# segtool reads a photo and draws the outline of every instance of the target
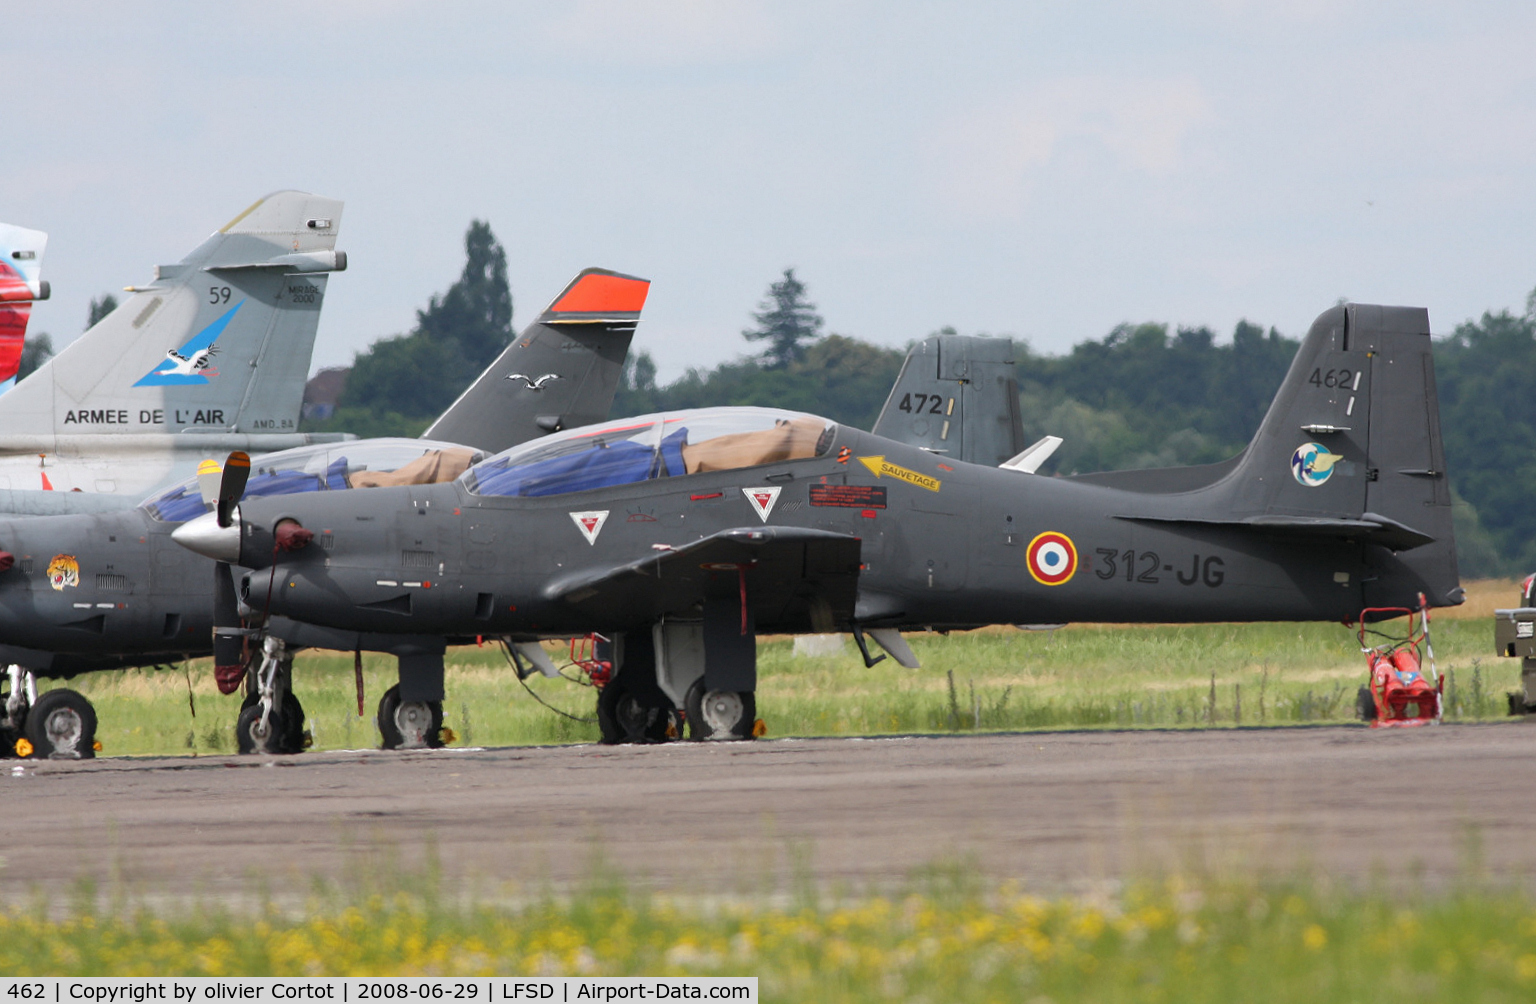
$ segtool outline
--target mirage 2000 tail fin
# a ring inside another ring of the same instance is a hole
[[[346,268],[345,254],[334,249],[343,203],[307,193],[283,190],[255,202],[176,264],[158,266],[153,283],[129,288],[130,298],[0,399],[0,449],[51,451],[50,438],[86,434],[209,432],[236,433],[295,433],[328,273]]]
[[[0,395],[14,385],[21,359],[32,303],[49,298],[49,284],[40,278],[40,270],[47,239],[46,233],[0,223]]]
[[[577,275],[551,304],[423,434],[424,438],[458,443],[495,453],[557,430],[603,421],[607,419],[636,326],[648,293],[649,281],[602,269],[588,268]]]
[[[874,434],[965,462],[998,466],[1024,450],[1012,339],[954,335],[935,335],[913,346],[872,430]]]

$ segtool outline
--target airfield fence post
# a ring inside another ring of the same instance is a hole
[[[959,713],[957,697],[953,676],[953,670],[946,670],[948,685],[949,709],[949,726],[951,731],[959,731]]]
[[[1264,724],[1266,720],[1266,701],[1267,683],[1269,672],[1267,660],[1263,665],[1261,676],[1259,700],[1259,720],[1260,724]]]
[[[1240,683],[1234,682],[1234,725],[1241,725],[1241,696]]]
[[[1447,669],[1447,689],[1446,704],[1450,714],[1456,717],[1460,717],[1460,710],[1456,686],[1456,680],[1454,667]]]
[[[1210,688],[1208,701],[1207,718],[1208,725],[1214,726],[1216,721],[1216,706],[1217,702],[1216,675],[1213,669],[1211,676]]]

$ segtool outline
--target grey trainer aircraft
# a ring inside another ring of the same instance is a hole
[[[345,438],[335,434],[302,434],[297,431],[301,399],[330,272],[346,269],[346,254],[335,249],[343,205],[340,201],[297,191],[279,191],[253,203],[176,264],[159,266],[151,283],[126,288],[131,294],[119,307],[0,397],[0,512],[43,514],[127,509],[150,491],[194,470],[201,459],[232,451],[265,452]]]
[[[1352,303],[1325,311],[1313,324],[1257,434],[1243,453],[1221,464],[1052,478],[1028,473],[1032,460],[988,468],[846,428],[816,416],[759,408],[721,408],[645,416],[567,430],[478,462],[452,483],[378,489],[363,496],[307,495],[237,501],[241,486],[227,467],[219,511],[183,525],[173,539],[210,557],[250,568],[240,587],[248,604],[297,621],[339,631],[545,638],[602,631],[621,640],[617,671],[597,701],[605,740],[658,738],[679,707],[695,738],[746,738],[755,716],[756,633],[849,630],[868,656],[866,632],[903,663],[915,664],[900,630],[969,628],[994,623],[1355,620],[1365,608],[1461,603],[1426,311]],[[408,703],[442,700],[442,664],[401,662],[400,698]]]
[[[261,632],[243,625],[228,569],[171,543],[172,530],[215,507],[220,465],[210,461],[202,473],[157,493],[127,512],[0,519],[0,663],[9,663],[0,720],[0,756],[23,737],[38,756],[91,756],[96,724],[95,711],[83,695],[63,687],[37,694],[35,679],[132,666],[161,664],[212,652],[227,692],[239,684],[248,652],[268,644]],[[485,455],[579,419],[607,415],[649,283],[598,268],[579,275],[428,431],[446,430],[457,439],[380,439],[313,445],[244,460],[247,496],[261,497],[449,481]],[[255,737],[274,751],[294,751],[302,738],[303,708],[287,693],[271,732]],[[390,637],[381,649],[409,658],[414,652],[410,640]],[[246,715],[241,745],[252,743],[250,715]],[[350,639],[345,648],[375,649],[364,639]]]

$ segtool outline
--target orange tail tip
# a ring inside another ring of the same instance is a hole
[[[40,471],[40,473],[42,484],[42,490],[51,491],[55,490],[49,478],[46,473]]]
[[[609,313],[640,312],[644,306],[650,283],[645,280],[613,275],[590,273],[580,277],[550,309],[555,312]]]

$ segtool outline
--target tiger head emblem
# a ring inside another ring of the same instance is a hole
[[[79,583],[79,568],[77,560],[73,555],[61,554],[55,556],[50,562],[47,568],[47,576],[50,586],[57,591],[61,591],[67,587],[77,587]]]

